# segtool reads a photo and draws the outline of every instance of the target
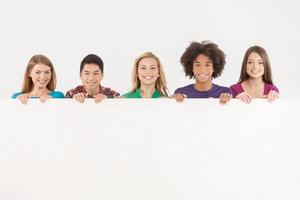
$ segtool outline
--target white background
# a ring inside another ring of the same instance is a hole
[[[94,53],[103,58],[105,65],[105,77],[102,84],[123,93],[130,89],[132,64],[137,56],[146,51],[152,51],[161,59],[166,73],[169,89],[171,93],[177,88],[193,82],[185,77],[179,61],[180,57],[191,41],[210,40],[218,44],[227,56],[227,62],[223,75],[214,81],[215,83],[228,86],[238,81],[243,54],[248,47],[255,44],[263,46],[267,50],[272,64],[274,83],[279,87],[282,97],[297,97],[300,91],[298,85],[299,64],[298,59],[300,42],[299,9],[299,1],[295,0],[280,1],[268,0],[237,1],[233,0],[222,1],[212,0],[208,1],[192,0],[181,1],[141,0],[115,1],[116,0],[104,1],[89,0],[81,1],[62,1],[54,0],[50,1],[30,0],[25,1],[7,0],[0,0],[0,54],[1,62],[0,85],[0,98],[9,98],[12,93],[20,90],[26,65],[32,55],[42,53],[49,57],[54,63],[58,78],[57,90],[66,91],[80,84],[79,73],[79,64],[83,57],[90,53]]]
[[[27,107],[16,101],[0,100],[1,129],[0,134],[0,199],[182,199],[299,199],[300,178],[299,171],[299,100],[291,100],[300,93],[298,77],[299,72],[298,59],[300,42],[299,3],[295,0],[286,1],[266,0],[238,1],[230,0],[190,1],[133,0],[123,1],[78,1],[0,0],[0,54],[1,62],[0,85],[0,98],[9,98],[12,93],[20,90],[26,65],[32,55],[43,53],[53,61],[58,77],[57,90],[65,91],[79,84],[79,63],[87,53],[99,54],[105,62],[105,77],[102,84],[123,93],[130,89],[132,64],[136,57],[146,51],[152,51],[160,58],[164,66],[170,91],[192,82],[185,77],[179,62],[180,56],[191,41],[210,40],[218,44],[228,57],[223,75],[214,82],[228,86],[238,80],[243,54],[249,46],[257,44],[267,48],[271,61],[275,84],[279,87],[282,97],[289,97],[271,104],[257,100],[249,106],[233,100],[229,105],[221,107],[216,101],[189,100],[184,104],[177,104],[171,100],[148,101],[108,100],[98,105],[88,102],[84,105],[71,101],[52,100],[44,105],[32,99]]]

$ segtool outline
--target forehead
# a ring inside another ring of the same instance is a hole
[[[44,64],[40,63],[39,63],[35,65],[34,65],[32,69],[32,70],[37,71],[45,71],[50,70],[50,67]]]
[[[144,58],[139,61],[139,66],[142,65],[153,65],[157,66],[158,64],[157,60],[154,58]]]
[[[92,64],[94,63],[90,64],[84,64],[83,69],[83,71],[87,71],[91,72],[100,71],[100,67],[96,64]]]
[[[248,59],[257,60],[262,60],[262,58],[258,53],[254,52],[252,52],[251,54],[250,52]]]
[[[195,59],[194,62],[212,62],[211,59],[203,54],[199,54]]]

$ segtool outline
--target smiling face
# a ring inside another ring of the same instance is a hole
[[[48,66],[41,63],[37,63],[32,69],[29,74],[29,76],[31,79],[35,88],[36,86],[38,89],[42,89],[46,88],[49,83],[51,80],[52,75],[51,72],[51,68]]]
[[[103,76],[100,69],[98,65],[94,64],[85,64],[81,73],[80,76],[83,85],[86,91],[91,91],[98,90],[100,85],[101,79],[102,81]]]
[[[264,73],[264,64],[263,60],[260,55],[255,52],[252,52],[249,56],[247,61],[246,70],[246,71],[250,78],[256,79],[257,78],[262,78],[262,77]]]
[[[150,85],[155,84],[157,79],[159,76],[159,69],[157,60],[153,58],[144,58],[140,60],[138,64],[138,68],[137,73],[138,73],[138,77],[141,83],[141,85]]]
[[[196,82],[202,83],[206,83],[211,81],[212,79],[212,75],[214,71],[213,66],[213,62],[206,56],[202,54],[201,54],[197,56],[193,63],[193,73],[196,79]]]

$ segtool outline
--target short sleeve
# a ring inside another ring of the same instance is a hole
[[[12,99],[16,99],[18,96],[22,94],[23,93],[18,92],[16,93],[14,93],[11,97]]]

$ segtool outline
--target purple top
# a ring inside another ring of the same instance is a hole
[[[236,83],[238,84],[235,84],[231,86],[230,87],[230,88],[232,92],[232,94],[234,98],[239,94],[243,92],[244,92],[244,90],[241,83]],[[271,90],[273,90],[279,93],[279,92],[278,88],[274,85],[266,83],[264,85],[264,90],[263,95],[268,95]]]
[[[212,88],[210,90],[206,91],[199,91],[195,89],[194,84],[191,84],[184,87],[176,89],[174,93],[175,94],[184,94],[188,97],[186,98],[219,98],[219,96],[223,93],[231,93],[230,89],[227,87],[220,86],[215,84],[212,84]]]

